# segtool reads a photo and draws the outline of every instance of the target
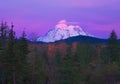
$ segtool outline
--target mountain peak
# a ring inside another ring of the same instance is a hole
[[[93,36],[89,34],[83,31],[83,30],[80,26],[76,25],[69,25],[69,24],[66,20],[62,20],[60,21],[59,21],[55,27],[56,28],[54,28],[47,32],[45,36],[41,36],[36,40],[38,41],[47,42],[47,43],[52,42],[59,41],[57,40],[67,39],[67,38],[81,35],[84,36]]]

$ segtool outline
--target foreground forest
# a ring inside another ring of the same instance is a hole
[[[80,42],[82,41],[71,43],[73,44],[68,44],[64,42],[48,44],[37,44],[37,42],[30,42],[26,39],[26,35],[24,31],[23,32],[20,38],[16,38],[16,36],[14,30],[14,25],[11,25],[11,27],[7,26],[6,22],[2,22],[0,26],[0,84],[120,84],[120,43],[117,38],[117,36],[114,30],[111,33],[108,40],[108,43],[104,44],[97,43],[95,44],[91,44],[90,45],[89,40],[84,43]]]

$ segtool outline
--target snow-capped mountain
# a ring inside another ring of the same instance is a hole
[[[79,35],[88,36],[93,36],[89,34],[88,33],[83,31],[83,30],[80,26],[76,25],[68,25],[66,21],[67,20],[62,20],[59,22],[58,23],[55,27],[55,28],[52,29],[45,34],[47,35],[41,36],[37,39],[37,41],[48,42],[46,43],[50,42],[54,42],[59,40],[66,39],[70,37],[79,36]]]

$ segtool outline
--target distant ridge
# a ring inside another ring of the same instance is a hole
[[[102,44],[106,44],[108,41],[108,39],[103,39],[94,37],[86,36],[79,35],[79,36],[72,37],[65,39],[53,42],[48,42],[50,43],[46,42],[44,42],[40,41],[36,43],[42,44],[46,44],[59,43],[63,42],[69,44],[73,44],[71,43],[77,42],[88,43],[89,42],[91,44],[99,44],[97,43]],[[120,40],[119,41],[120,43]]]

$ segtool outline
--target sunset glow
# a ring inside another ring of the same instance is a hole
[[[3,20],[8,22],[8,25],[10,25],[12,21],[13,22],[15,26],[15,32],[16,30],[18,37],[24,29],[27,31],[28,37],[31,33],[35,33],[39,36],[43,35],[48,31],[53,28],[55,28],[55,25],[61,28],[66,27],[68,23],[66,23],[66,21],[71,22],[69,23],[74,22],[81,27],[86,31],[98,37],[103,38],[108,38],[110,32],[114,29],[117,33],[117,34],[120,39],[120,0],[9,0],[1,0],[0,3],[0,12],[1,10],[0,17],[0,21],[2,21]],[[58,21],[59,21],[61,20],[63,21],[59,22],[59,25],[56,25]]]

